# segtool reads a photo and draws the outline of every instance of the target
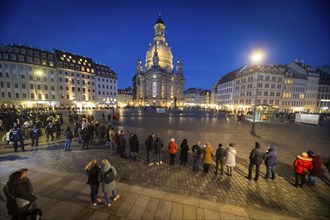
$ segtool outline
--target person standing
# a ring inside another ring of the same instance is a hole
[[[313,163],[313,168],[308,174],[308,181],[307,183],[312,186],[314,186],[316,181],[316,176],[320,175],[321,174],[322,160],[320,156],[320,155],[315,154],[313,151],[310,150],[306,152],[311,159],[312,157]]]
[[[73,132],[72,134],[70,127],[67,127],[66,131],[65,132],[65,136],[66,140],[64,148],[64,151],[69,151],[72,149],[70,149],[72,141],[73,136]]]
[[[168,149],[170,156],[170,164],[172,167],[175,163],[175,156],[177,152],[178,147],[176,141],[175,143],[175,139],[173,138],[171,138],[169,143],[168,145]]]
[[[118,193],[116,185],[115,178],[117,176],[117,172],[114,166],[111,165],[107,159],[103,159],[102,162],[101,168],[99,173],[98,178],[99,183],[101,183],[103,192],[105,197],[105,205],[109,207],[111,206],[111,202],[110,193],[112,194],[112,197],[115,202],[121,196]]]
[[[307,153],[305,152],[304,152],[300,155],[298,155],[293,164],[295,173],[295,187],[301,186],[299,187],[301,187],[305,184],[306,180],[305,178],[307,174],[313,170],[313,165],[312,158],[309,158]]]
[[[34,126],[30,131],[31,145],[31,147],[36,146],[38,146],[40,135],[41,137],[41,129],[39,128],[35,125]]]
[[[136,134],[132,134],[129,140],[130,151],[131,157],[133,161],[137,161],[136,160],[139,150],[139,143],[138,138]]]
[[[120,156],[121,158],[125,158],[126,142],[124,134],[125,134],[123,130],[122,129],[119,133],[119,150]]]
[[[49,137],[51,137],[52,141],[54,141],[54,134],[53,136],[54,128],[54,124],[53,126],[52,122],[49,122],[45,129],[46,136],[46,140],[47,142],[49,141]]]
[[[225,154],[225,150],[221,143],[218,146],[218,148],[216,152],[216,168],[215,175],[219,174],[218,173],[219,167],[220,165],[220,174],[223,175],[223,169]]]
[[[16,123],[14,123],[14,126],[9,135],[9,138],[11,142],[13,142],[14,153],[15,152],[17,152],[18,143],[19,141],[21,149],[24,153],[25,149],[24,148],[23,133],[19,127],[18,127]]]
[[[146,162],[148,166],[152,166],[154,164],[150,162],[150,156],[152,149],[153,151],[155,138],[155,133],[153,133],[149,135],[146,140],[145,143],[147,155],[147,160]]]
[[[37,199],[37,197],[31,193],[34,191],[31,183],[28,177],[28,169],[22,169],[13,173],[9,176],[9,180],[5,186],[3,187],[3,191],[7,201],[6,204],[6,208],[7,206],[8,214],[13,217],[11,218],[14,220],[23,220],[27,219],[28,215],[28,211],[31,204],[35,202]],[[16,198],[20,198],[29,201],[29,204],[27,204],[19,208],[16,202]]]
[[[276,169],[275,169],[277,161],[277,147],[273,145],[270,145],[268,148],[267,152],[266,150],[265,160],[266,170],[266,174],[265,179],[268,180],[271,174],[271,179],[274,180],[276,176],[276,172],[275,174]]]
[[[187,139],[183,139],[183,140],[180,146],[180,158],[181,164],[180,162],[180,167],[184,167],[186,164],[188,160],[188,155],[189,147],[187,143]]]
[[[259,142],[255,142],[255,147],[251,152],[249,158],[250,162],[249,165],[248,175],[247,177],[250,181],[252,178],[252,171],[254,166],[256,166],[256,172],[254,180],[257,181],[258,181],[260,170],[260,166],[262,163],[265,156],[265,154],[263,150],[262,150]]]
[[[207,143],[206,141],[206,145],[204,145],[203,154],[203,160],[204,168],[203,172],[206,173],[210,172],[209,171],[209,167],[212,162],[212,160],[214,157],[213,153],[214,149],[213,148],[208,141]]]
[[[90,132],[88,128],[86,127],[85,126],[82,130],[82,134],[83,144],[82,149],[85,149],[86,146],[86,149],[89,149],[88,145],[89,147],[90,136]]]
[[[162,159],[162,154],[163,148],[164,146],[162,141],[158,135],[156,135],[156,138],[154,144],[155,151],[156,161],[156,165],[158,165],[163,164]]]
[[[193,171],[197,172],[199,169],[199,167],[201,163],[201,157],[203,150],[202,152],[201,143],[199,140],[197,144],[196,144],[192,147],[193,163]]]
[[[227,174],[228,176],[232,176],[233,167],[235,167],[236,163],[236,152],[237,154],[235,147],[234,148],[235,144],[234,143],[230,143],[228,147],[226,148],[225,153],[225,162],[224,160],[226,167],[227,165]]]
[[[99,181],[98,179],[100,168],[97,163],[97,161],[98,160],[94,159],[88,163],[85,168],[86,173],[88,178],[87,183],[90,187],[91,193],[90,191],[91,206],[96,206],[98,202],[102,201],[98,198],[99,185]]]

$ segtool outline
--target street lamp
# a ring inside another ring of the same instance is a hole
[[[260,64],[264,58],[264,54],[262,50],[261,49],[261,44],[258,49],[256,51],[255,50],[251,56],[251,60],[253,65],[257,66],[257,70],[258,70],[259,66],[257,65]],[[253,118],[252,125],[250,133],[251,134],[255,136],[256,136],[255,126],[256,110],[257,95],[258,89],[259,71],[257,71],[256,90],[255,93],[254,101],[253,114]]]
[[[35,91],[35,98],[37,106],[37,112],[39,110],[38,107],[38,100],[39,100],[37,92],[37,84],[36,79],[34,83]],[[43,72],[39,70],[37,70],[36,72],[35,70],[35,75],[40,76],[44,75],[43,74]]]

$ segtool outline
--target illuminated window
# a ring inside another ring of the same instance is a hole
[[[158,83],[154,82],[152,84],[152,96],[155,98],[157,95],[157,84]]]

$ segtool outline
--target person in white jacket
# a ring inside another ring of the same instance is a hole
[[[235,145],[234,143],[230,143],[228,147],[226,148],[225,153],[225,162],[224,160],[226,167],[227,165],[227,174],[228,176],[232,176],[233,167],[235,167],[236,163],[236,150],[234,146]]]

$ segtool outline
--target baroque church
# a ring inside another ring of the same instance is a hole
[[[172,51],[165,39],[165,25],[160,15],[154,26],[155,35],[153,43],[150,43],[147,51],[145,64],[143,69],[142,62],[138,59],[136,68],[136,72],[132,80],[133,82],[133,101],[136,106],[170,107],[179,107],[184,105],[184,84],[185,80],[184,77],[181,57],[178,59],[175,73],[174,71]]]

